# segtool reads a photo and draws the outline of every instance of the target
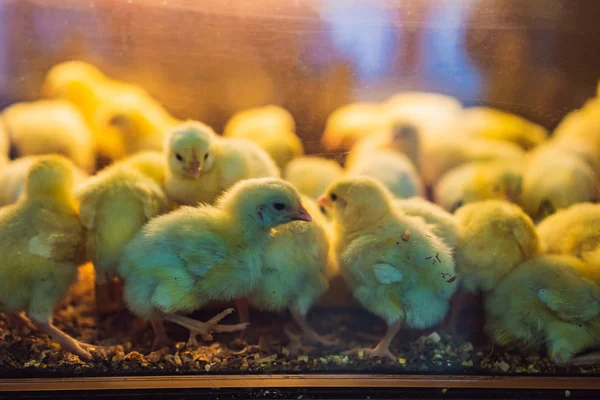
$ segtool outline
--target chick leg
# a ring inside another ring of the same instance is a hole
[[[170,346],[171,342],[166,332],[163,321],[159,320],[151,320],[151,324],[155,334],[155,338],[152,346],[153,350],[158,350],[164,347]]]
[[[387,331],[385,335],[377,345],[374,349],[353,349],[349,351],[345,352],[345,354],[356,354],[362,352],[371,357],[386,357],[393,361],[397,361],[397,357],[391,352],[389,348],[393,339],[399,331],[401,327],[401,322],[399,321],[389,326]]]
[[[337,344],[332,341],[326,339],[317,333],[309,324],[304,315],[300,314],[297,310],[291,309],[290,312],[292,316],[301,329],[305,337],[311,342],[319,344],[325,346],[333,346]]]
[[[458,327],[460,315],[464,309],[467,301],[468,295],[464,290],[459,289],[452,298],[450,302],[450,311],[448,316],[445,321],[443,321],[440,328],[455,336],[458,334]]]
[[[4,314],[6,318],[10,325],[17,327],[20,329],[27,328],[32,331],[36,331],[39,329],[22,313],[11,312]]]
[[[94,348],[97,346],[88,345],[73,338],[54,326],[53,324],[47,321],[48,322],[38,322],[36,323],[40,331],[46,333],[59,343],[64,349],[80,357],[80,358],[88,361],[93,358],[87,349],[90,348]]]
[[[200,334],[206,339],[211,340],[210,332],[234,332],[242,330],[247,327],[248,323],[243,323],[235,325],[218,325],[218,322],[233,312],[235,309],[229,308],[218,314],[210,320],[206,322],[199,321],[173,313],[163,313],[162,315],[164,319],[184,327],[190,331],[190,336],[188,340],[188,346],[197,346],[196,336]]]
[[[240,323],[248,323],[249,321],[249,302],[247,298],[239,298],[241,299],[236,299],[235,302],[236,307],[239,317]]]
[[[581,366],[599,364],[600,362],[600,352],[593,352],[595,353],[591,353],[573,358],[567,363],[576,366]]]

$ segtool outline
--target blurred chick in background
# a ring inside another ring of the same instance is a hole
[[[542,243],[544,252],[551,254],[566,254],[575,256],[584,261],[593,265],[600,266],[600,204],[584,203],[578,203],[559,211],[543,220],[537,227],[537,230]]]
[[[597,197],[597,178],[592,168],[586,162],[576,155],[562,150],[560,146],[544,146],[528,154],[523,177],[523,190],[521,198],[523,209],[536,221],[540,221],[557,211],[576,203],[594,201]]]
[[[212,128],[199,122],[187,121],[175,127],[169,132],[165,153],[167,165],[167,171],[165,184],[166,192],[170,199],[182,205],[196,205],[200,203],[211,203],[224,191],[240,180],[253,178],[268,177],[279,177],[279,170],[274,162],[268,154],[254,143],[243,139],[223,138],[216,135]]]
[[[85,171],[91,174],[95,169],[95,148],[93,135],[80,112],[71,103],[61,100],[41,100],[32,102],[16,103],[3,110],[4,127],[19,156],[54,154],[64,155]]]
[[[600,99],[596,98],[586,102],[580,109],[568,113],[561,121],[555,129],[552,138],[561,141],[566,138],[575,140],[586,144],[595,150],[600,155]]]
[[[461,311],[465,308],[467,296],[465,292],[476,293],[481,292],[488,293],[492,290],[519,264],[538,255],[540,251],[540,245],[533,221],[518,206],[504,201],[488,200],[469,204],[459,209],[456,213],[456,217],[459,227],[459,241],[454,255],[458,274],[461,280],[461,288],[452,299],[452,306],[448,324],[451,332],[456,333],[458,321]]]
[[[10,148],[10,143],[2,115],[0,115],[0,159],[4,159],[8,157]]]
[[[450,298],[457,288],[454,276],[454,262],[451,249],[431,231],[425,222],[418,218],[407,216],[394,206],[392,194],[376,180],[366,177],[348,177],[333,183],[319,200],[319,204],[331,211],[333,218],[333,234],[332,243],[340,271],[352,289],[354,295],[366,309],[384,319],[388,325],[388,332],[374,349],[364,350],[355,349],[351,352],[363,351],[370,356],[396,358],[390,350],[390,344],[402,326],[418,329],[426,329],[439,323],[446,315]]]
[[[178,122],[155,100],[143,89],[137,86],[111,79],[94,66],[80,61],[69,61],[55,65],[46,76],[42,91],[47,97],[59,97],[70,101],[81,111],[94,133],[97,149],[100,154],[112,160],[116,160],[134,152],[145,150],[162,150],[165,132]]]
[[[76,202],[72,195],[74,165],[63,157],[53,155],[38,158],[29,170],[24,197],[15,204],[0,209],[0,253],[4,257],[0,264],[0,311],[10,313],[18,313],[25,311],[33,323],[43,332],[48,334],[66,350],[71,352],[86,360],[90,360],[89,346],[76,340],[52,325],[51,321],[54,308],[65,297],[70,286],[77,279],[77,267],[85,261],[84,242],[84,232],[77,215]]]
[[[273,105],[253,108],[239,112],[232,117],[225,126],[224,131],[224,136],[240,138],[249,140],[255,143],[269,154],[275,161],[280,169],[284,169],[291,160],[304,154],[303,144],[300,138],[295,133],[296,129],[295,122],[292,115],[288,111],[281,107]]]
[[[26,184],[27,177],[31,167],[36,162],[46,156],[29,156],[18,158],[12,161],[7,160],[2,168],[0,168],[0,207],[14,203],[23,195]],[[89,176],[83,171],[75,166],[73,168],[73,178],[76,185],[86,180]]]
[[[244,329],[246,324],[226,326],[216,324],[233,310],[227,310],[207,322],[200,322],[174,313],[181,312],[192,312],[212,300],[229,301],[247,296],[262,279],[263,258],[271,239],[270,233],[272,228],[294,221],[311,221],[311,217],[301,203],[300,195],[291,184],[276,178],[247,179],[236,184],[219,199],[216,206],[182,207],[176,211],[150,220],[126,247],[119,268],[119,274],[125,280],[124,297],[131,310],[139,317],[151,320],[156,334],[155,346],[168,341],[161,322],[162,319],[178,324],[190,330],[189,344],[194,344],[197,333],[206,336],[212,332],[229,332]]]
[[[547,130],[543,127],[514,114],[487,107],[473,107],[465,110],[461,120],[462,128],[468,137],[472,137],[506,141],[514,143],[526,150],[531,149],[547,140],[548,136]]]
[[[496,343],[503,345],[514,343],[531,347],[545,346],[552,361],[558,364],[573,364],[592,363],[600,361],[598,355],[573,358],[576,354],[600,344],[600,271],[597,266],[586,264],[572,256],[554,256],[539,256],[520,265],[507,276],[487,297],[485,302],[486,314],[486,330]]]
[[[325,149],[329,151],[350,149],[356,142],[382,127],[386,124],[382,110],[381,105],[377,103],[352,103],[341,107],[331,113],[327,119],[325,129],[321,141]]]
[[[397,153],[390,150],[379,150],[367,153],[362,153],[347,170],[347,176],[367,176],[378,180],[398,198],[407,198],[415,196],[422,196],[424,193],[424,186],[414,166],[408,157],[401,153]]]
[[[513,161],[508,162],[499,160],[493,161],[473,162],[461,165],[444,174],[435,186],[434,191],[435,202],[449,212],[454,212],[465,204],[488,199],[500,199],[512,202],[518,201],[522,188],[522,165]]]
[[[87,232],[86,251],[94,266],[96,273],[96,309],[100,314],[116,311],[122,308],[120,284],[115,281],[119,262],[124,247],[149,220],[169,210],[169,203],[161,185],[164,181],[165,162],[162,153],[138,153],[138,154],[122,160],[108,167],[76,188],[76,196],[80,202],[80,219]]]
[[[299,157],[289,162],[285,169],[284,174],[284,179],[291,183],[303,194],[315,200],[323,193],[330,184],[343,176],[344,172],[342,168],[336,161],[318,157]]]

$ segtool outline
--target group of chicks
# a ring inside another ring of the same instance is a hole
[[[520,117],[488,108],[464,109],[455,98],[431,93],[402,93],[381,104],[356,103],[338,109],[328,118],[322,144],[330,152],[348,152],[344,168],[334,160],[305,155],[290,112],[273,105],[242,111],[231,118],[221,136],[202,122],[177,120],[139,87],[110,79],[92,65],[70,60],[49,70],[42,91],[50,99],[12,105],[0,115],[0,246],[4,259],[0,264],[0,309],[11,322],[33,325],[82,358],[91,359],[90,346],[63,333],[51,323],[53,310],[77,278],[77,266],[91,260],[96,272],[96,298],[99,311],[112,312],[119,298],[140,320],[150,323],[155,333],[155,348],[169,343],[163,321],[179,324],[190,331],[188,345],[194,346],[198,335],[209,339],[212,333],[241,331],[248,325],[248,305],[271,311],[289,310],[307,340],[325,346],[336,344],[312,330],[305,316],[339,274],[360,304],[386,321],[389,330],[375,348],[349,350],[396,360],[389,347],[401,328],[429,329],[446,320],[451,326],[464,303],[464,291],[483,293],[487,332],[495,342],[545,346],[556,363],[595,363],[599,354],[577,355],[600,344],[600,222],[600,205],[594,204],[600,159],[600,100],[595,99],[565,118],[549,140],[547,130]],[[235,301],[241,323],[233,325],[219,324],[234,309],[227,309],[205,322],[185,316],[213,301]],[[97,159],[110,160],[113,164],[96,172]],[[8,160],[9,149],[20,158]],[[432,191],[435,204],[424,199]]]

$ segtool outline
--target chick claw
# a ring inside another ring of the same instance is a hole
[[[349,350],[342,353],[348,355],[357,355],[363,353],[369,357],[375,357],[382,358],[386,357],[395,362],[399,359],[388,349],[384,346],[379,346],[372,349],[366,348],[360,348]]]

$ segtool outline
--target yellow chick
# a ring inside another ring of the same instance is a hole
[[[271,229],[293,221],[311,221],[311,217],[301,203],[300,195],[291,184],[276,178],[247,179],[238,183],[220,197],[215,206],[182,207],[173,212],[151,220],[126,247],[119,268],[119,274],[125,280],[124,297],[131,310],[138,316],[152,321],[158,340],[164,340],[164,332],[160,327],[159,321],[163,319],[183,326],[190,330],[190,344],[195,343],[196,334],[208,335],[210,331],[223,332],[244,329],[246,324],[229,326],[215,325],[232,310],[227,310],[207,322],[199,322],[175,313],[180,312],[191,312],[214,300],[229,301],[247,296],[263,278],[263,257],[269,244]]]
[[[224,136],[240,138],[249,140],[255,143],[268,153],[274,160],[277,164],[279,168],[283,169],[291,160],[304,154],[302,142],[295,132],[296,129],[293,117],[288,111],[281,107],[273,105],[253,108],[235,114],[227,123],[224,129]]]
[[[0,115],[0,158],[7,158],[9,154],[10,147],[10,143],[2,115]]]
[[[519,163],[502,161],[485,161],[481,162],[470,162],[457,167],[444,174],[435,186],[434,191],[435,202],[449,212],[454,212],[465,204],[488,199],[500,199],[515,202],[519,199],[522,188],[522,167]]]
[[[84,262],[84,233],[78,218],[75,200],[72,195],[73,175],[73,164],[61,156],[42,156],[30,168],[25,189],[25,196],[15,204],[0,209],[0,252],[4,258],[0,266],[0,312],[18,313],[24,311],[41,332],[47,333],[65,349],[87,360],[91,359],[88,346],[74,339],[54,326],[51,321],[54,308],[65,297],[70,286],[77,279],[77,267]]]
[[[544,142],[548,137],[548,131],[543,127],[514,114],[487,107],[473,107],[465,110],[462,119],[462,126],[468,136],[478,138],[482,138],[496,140],[502,140],[514,143],[526,150],[528,150]]]
[[[382,184],[369,177],[347,177],[332,184],[317,202],[331,211],[333,222],[332,246],[341,272],[357,299],[366,309],[384,319],[388,325],[387,333],[375,348],[366,350],[367,355],[397,360],[390,350],[390,344],[402,326],[418,329],[426,329],[439,323],[447,313],[449,301],[457,286],[454,276],[454,262],[451,249],[435,235],[423,220],[405,215],[393,204],[393,196]]]
[[[291,183],[303,194],[315,200],[323,193],[328,186],[336,180],[341,178],[344,173],[342,168],[336,161],[318,157],[299,157],[291,161],[286,167],[284,171],[284,179]]]
[[[23,194],[28,174],[31,167],[34,163],[45,156],[29,156],[18,158],[12,161],[7,161],[0,170],[0,207],[15,203]],[[74,166],[73,171],[75,185],[87,180],[88,176],[85,172]]]
[[[367,176],[378,180],[398,198],[407,198],[415,196],[421,196],[425,193],[423,183],[414,166],[408,157],[401,153],[397,153],[389,150],[380,150],[368,153],[361,153],[360,158],[356,159],[347,171],[347,176]]]
[[[514,343],[532,347],[545,346],[552,361],[558,364],[573,363],[577,360],[572,358],[578,353],[590,348],[600,346],[600,280],[598,267],[586,264],[571,256],[546,255],[538,257],[521,264],[503,280],[499,284],[485,299],[486,319],[486,331],[496,343],[503,345]]]
[[[600,154],[600,99],[596,98],[588,101],[579,109],[571,112],[564,117],[555,129],[551,138],[559,140],[567,138],[574,139],[580,142],[586,143],[598,153]]]
[[[529,155],[523,175],[523,189],[521,197],[521,203],[524,209],[536,222],[559,210],[576,203],[594,201],[597,196],[597,178],[592,168],[586,162],[576,155],[561,150],[560,146],[545,146],[534,151]]]
[[[240,180],[253,178],[268,177],[279,177],[280,173],[275,163],[266,152],[252,142],[243,139],[225,138],[217,136],[211,128],[199,122],[187,121],[177,126],[170,132],[165,150],[167,169],[165,185],[167,195],[172,200],[183,205],[196,205],[200,203],[211,203],[224,191]]]
[[[83,117],[76,107],[70,103],[62,100],[40,100],[35,102],[16,103],[6,108],[3,112],[4,125],[16,150],[20,156],[51,154],[58,154],[63,155],[70,159],[78,166],[90,174],[95,168],[95,153],[94,138]]]
[[[352,103],[341,107],[331,113],[327,120],[324,132],[321,141],[326,150],[349,150],[356,142],[385,125],[384,115],[382,113],[381,105],[376,103]]]
[[[439,206],[422,198],[416,197],[405,199],[395,199],[393,204],[397,207],[405,214],[409,216],[420,217],[427,223],[434,234],[445,242],[448,247],[454,249],[458,242],[458,225],[454,216]]]
[[[600,265],[600,204],[584,203],[580,203],[569,206],[567,209],[560,210],[545,219],[536,227],[543,245],[543,249],[545,253],[554,254],[566,254],[575,256],[588,263],[594,265]]]
[[[259,309],[279,312],[288,309],[308,340],[312,342],[324,345],[332,345],[333,343],[325,339],[312,329],[306,320],[306,316],[314,303],[325,293],[329,286],[328,277],[328,272],[331,268],[329,257],[329,242],[326,221],[320,214],[319,206],[311,199],[303,197],[302,202],[313,219],[312,224],[307,224],[301,221],[293,222],[278,227],[273,230],[264,255],[262,278],[256,286],[248,296],[249,303]]]
[[[169,210],[169,203],[161,185],[164,181],[165,162],[162,153],[140,153],[136,155],[122,160],[105,169],[76,188],[76,196],[80,203],[80,219],[87,232],[86,251],[96,270],[96,310],[104,314],[119,308],[121,299],[120,290],[115,281],[118,264],[123,252],[124,247],[149,220]]]

